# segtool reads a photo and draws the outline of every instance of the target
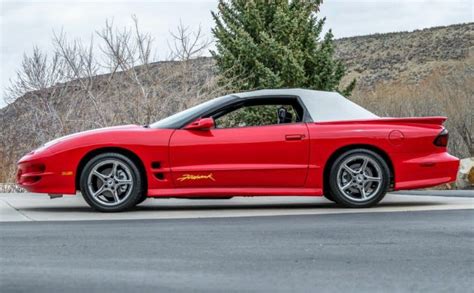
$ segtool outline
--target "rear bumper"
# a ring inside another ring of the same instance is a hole
[[[395,183],[394,190],[398,190],[422,188],[434,186],[455,181],[458,172],[459,164],[459,159],[445,152],[441,153],[430,154],[425,156],[413,158],[411,154],[411,158],[401,158],[398,164],[395,165]]]

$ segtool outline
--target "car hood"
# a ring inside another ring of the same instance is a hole
[[[83,137],[93,135],[99,134],[107,132],[107,133],[112,132],[120,132],[124,130],[128,131],[130,130],[137,129],[141,129],[144,127],[139,125],[129,124],[131,125],[126,125],[107,127],[96,129],[79,132],[71,134],[61,137],[57,138],[46,143],[42,146],[47,147],[53,145],[57,143],[75,138],[79,137]]]
[[[80,139],[93,138],[99,138],[105,134],[111,134],[125,132],[131,132],[129,131],[144,129],[144,126],[134,125],[124,125],[118,126],[108,127],[90,130],[75,133],[71,134],[61,137],[57,138],[46,143],[41,146],[33,151],[29,153],[29,155],[41,153],[45,152],[55,147],[56,146],[61,145],[68,142],[72,142],[76,141]]]
[[[73,151],[81,156],[85,153],[96,148],[111,147],[118,147],[127,149],[149,147],[167,146],[174,129],[155,129],[137,125],[125,125],[121,126],[108,127],[80,132],[61,137],[48,142],[31,152],[22,157],[19,162],[24,162],[47,156],[51,156],[62,153]]]

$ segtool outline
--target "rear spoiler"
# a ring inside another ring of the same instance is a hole
[[[447,117],[441,116],[432,116],[430,117],[419,117],[393,118],[389,117],[385,118],[381,117],[381,118],[368,119],[356,120],[349,120],[331,121],[315,122],[321,124],[355,124],[359,123],[368,124],[391,123],[410,124],[423,124],[438,125],[442,125],[447,119]]]

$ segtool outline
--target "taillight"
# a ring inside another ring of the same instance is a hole
[[[447,129],[443,129],[440,133],[435,139],[433,143],[434,143],[434,145],[441,147],[446,147],[448,143],[448,133]]]

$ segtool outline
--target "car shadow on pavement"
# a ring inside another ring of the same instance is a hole
[[[247,204],[216,204],[212,203],[208,204],[195,204],[191,203],[185,205],[181,204],[173,205],[167,203],[163,205],[156,203],[151,205],[147,202],[129,211],[123,212],[124,213],[131,213],[139,211],[205,211],[228,210],[282,210],[286,209],[293,210],[303,209],[342,210],[352,210],[356,211],[358,209],[350,209],[344,208],[334,203],[329,202],[307,203],[269,203]],[[31,211],[55,213],[71,212],[88,213],[94,212],[89,206],[54,206],[46,207],[28,207],[20,208],[20,210],[27,211]],[[360,209],[365,211],[370,210],[377,210],[383,208],[405,208],[412,207],[437,206],[444,204],[436,201],[430,202],[425,201],[419,202],[410,201],[408,202],[383,202],[372,208]]]
[[[134,210],[210,210],[235,210],[258,209],[348,209],[350,208],[345,208],[335,203],[283,203],[279,204],[277,203],[265,204],[260,204],[222,205],[218,204],[182,205],[177,206],[147,205],[139,205]],[[403,202],[401,203],[389,202],[387,203],[381,203],[374,207],[367,209],[376,209],[384,207],[406,207],[423,206],[442,205],[442,203],[436,202]],[[356,210],[355,208],[350,210]]]

